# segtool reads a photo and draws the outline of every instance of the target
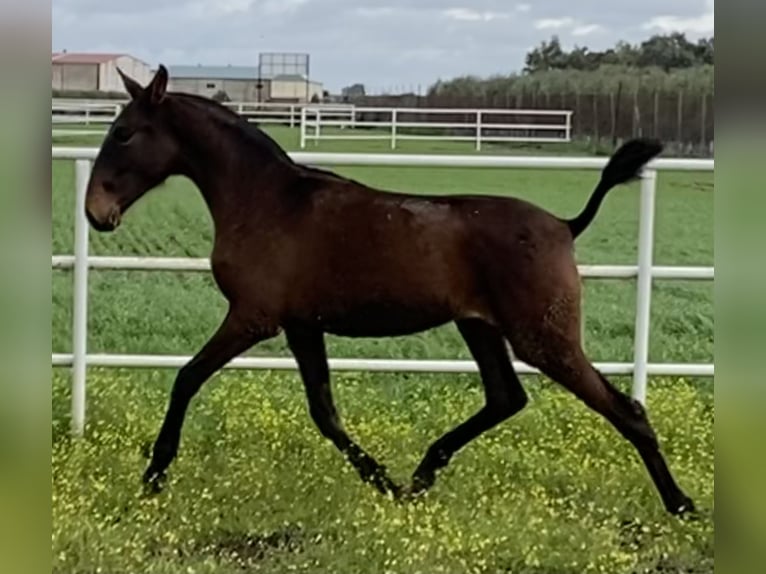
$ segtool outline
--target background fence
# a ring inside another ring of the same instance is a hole
[[[261,124],[273,124],[297,127],[300,121],[302,109],[309,105],[313,108],[322,110],[326,118],[352,118],[354,104],[335,104],[268,103],[248,102],[220,102],[224,105],[235,111],[249,120]],[[97,100],[53,99],[52,104],[52,124],[68,124],[105,126],[113,122],[128,100]]]
[[[74,273],[73,342],[71,354],[52,353],[53,366],[72,366],[72,429],[77,435],[83,431],[85,420],[86,371],[88,366],[137,367],[181,367],[191,357],[154,355],[87,354],[88,268],[114,269],[208,271],[208,259],[129,257],[88,257],[89,226],[84,213],[85,194],[91,163],[99,150],[92,148],[53,147],[52,158],[76,160],[75,242],[73,255],[54,255],[51,262],[54,269],[72,268]],[[633,397],[645,402],[648,375],[714,376],[714,364],[664,363],[648,363],[652,280],[714,280],[714,267],[693,267],[653,266],[656,179],[658,170],[713,171],[713,160],[658,159],[650,163],[642,175],[637,264],[629,266],[599,265],[579,265],[582,277],[637,281],[637,299],[633,363],[595,363],[604,374],[633,375]],[[299,152],[290,154],[297,162],[314,165],[340,165],[502,168],[568,169],[602,169],[609,158],[496,156],[460,156],[373,154],[336,154]],[[329,360],[331,369],[455,373],[477,373],[477,365],[472,361],[374,360],[341,358]],[[286,358],[248,358],[233,359],[226,368],[297,369],[294,359]],[[513,361],[518,373],[536,373],[535,369],[519,361]]]
[[[593,92],[571,90],[537,90],[529,89],[501,92],[486,92],[482,94],[435,94],[419,96],[414,94],[366,96],[353,99],[353,103],[362,107],[372,106],[426,108],[444,107],[453,108],[510,108],[535,110],[556,109],[572,110],[572,138],[596,141],[607,140],[611,142],[638,136],[656,137],[680,153],[709,156],[713,153],[714,126],[713,93],[694,90],[669,90],[654,88],[622,89],[617,85],[613,90]]]
[[[356,107],[339,114],[331,108],[307,106],[301,110],[300,131],[300,148],[305,148],[308,140],[316,144],[321,140],[388,140],[392,149],[396,149],[400,140],[465,141],[474,142],[476,151],[480,151],[483,142],[524,142],[553,143],[570,141],[572,114],[570,110],[478,109],[420,108],[380,108]]]

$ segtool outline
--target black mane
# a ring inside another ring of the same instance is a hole
[[[202,108],[224,124],[235,128],[246,140],[253,141],[263,148],[267,150],[277,158],[299,169],[305,174],[360,185],[354,180],[343,176],[331,171],[312,166],[295,163],[286,151],[270,136],[255,124],[226,106],[214,100],[199,95],[180,92],[168,92],[168,94]]]
[[[266,133],[253,123],[217,101],[194,94],[174,92],[167,93],[180,100],[185,100],[190,103],[204,109],[224,124],[237,129],[244,139],[254,142],[271,153],[278,159],[294,165],[294,162],[281,146]]]

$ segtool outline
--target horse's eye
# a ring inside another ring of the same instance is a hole
[[[116,126],[111,136],[117,141],[121,143],[125,143],[131,139],[135,132],[129,128],[125,126]]]

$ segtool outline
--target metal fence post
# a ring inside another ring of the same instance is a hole
[[[655,203],[657,173],[653,170],[645,170],[642,175],[640,197],[640,212],[638,245],[636,322],[634,348],[634,370],[632,394],[633,398],[644,404],[646,400],[647,370],[649,347],[651,304]]]
[[[476,151],[481,151],[481,142],[482,120],[482,114],[481,110],[477,110],[476,115]]]
[[[73,329],[72,396],[72,415],[71,426],[73,434],[78,436],[83,434],[85,423],[86,380],[87,356],[87,317],[88,295],[88,223],[85,213],[85,195],[90,172],[90,160],[76,160],[75,165],[76,194],[75,205],[75,233],[73,283],[74,296],[73,307]]]
[[[397,118],[397,111],[395,107],[391,113],[391,148],[392,150],[396,149],[397,125],[396,126]]]
[[[300,131],[300,148],[304,149],[306,145],[306,125],[307,111],[306,107],[301,108]]]

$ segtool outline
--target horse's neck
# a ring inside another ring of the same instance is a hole
[[[181,174],[189,177],[201,192],[215,221],[230,217],[238,212],[247,211],[252,203],[268,203],[262,195],[275,192],[279,182],[289,177],[289,165],[274,155],[273,151],[264,143],[237,133],[237,127],[224,125],[218,118],[193,116],[187,106],[180,106],[173,119],[173,128],[182,147],[182,160]]]

